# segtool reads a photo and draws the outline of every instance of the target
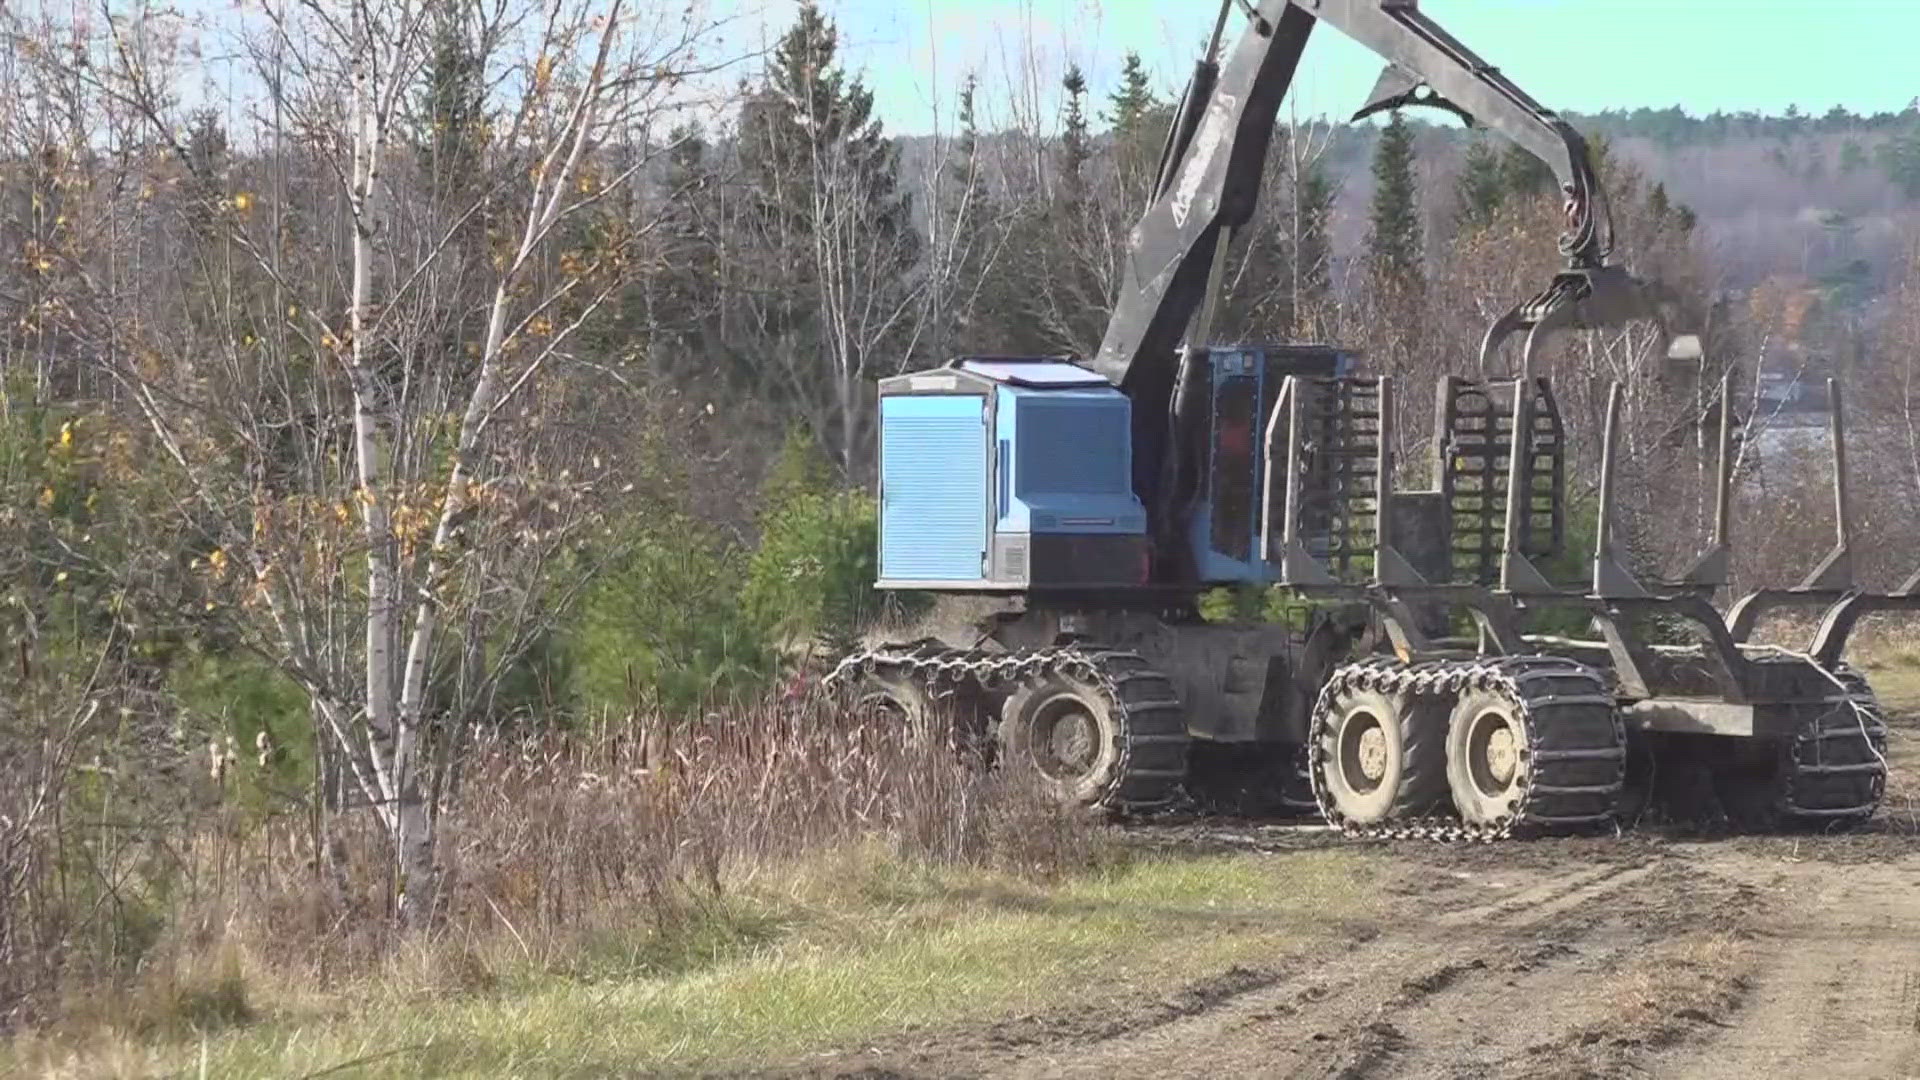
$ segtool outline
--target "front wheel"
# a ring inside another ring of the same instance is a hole
[[[1052,670],[1027,679],[1005,700],[996,734],[998,759],[1003,766],[1026,768],[1062,804],[1083,808],[1148,809],[1166,805],[1176,797],[1185,778],[1189,740],[1172,685],[1129,654],[1107,654],[1074,670]]]

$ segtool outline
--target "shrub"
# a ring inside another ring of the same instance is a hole
[[[738,549],[714,531],[685,516],[668,513],[641,520],[601,565],[599,579],[582,601],[572,648],[577,666],[576,685],[586,705],[682,714],[701,709],[713,702],[754,696],[773,675],[773,656],[765,633],[741,611],[740,584],[746,560]]]

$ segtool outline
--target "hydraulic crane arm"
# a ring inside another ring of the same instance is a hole
[[[1583,136],[1418,10],[1415,0],[1319,0],[1318,15],[1389,61],[1365,104],[1355,115],[1356,120],[1383,110],[1413,104],[1434,106],[1454,113],[1469,125],[1489,127],[1527,150],[1551,168],[1567,200],[1568,229],[1561,239],[1561,252],[1577,267],[1601,266],[1612,247],[1611,224]]]
[[[1569,266],[1541,293],[1514,308],[1490,329],[1482,346],[1483,369],[1506,337],[1521,329],[1531,330],[1520,368],[1526,372],[1541,334],[1562,325],[1612,325],[1648,317],[1665,333],[1646,286],[1606,262],[1612,245],[1611,222],[1583,137],[1421,13],[1414,0],[1224,0],[1212,41],[1184,94],[1163,151],[1153,198],[1131,235],[1122,287],[1092,367],[1124,390],[1133,403],[1135,486],[1147,503],[1162,550],[1179,547],[1180,520],[1199,483],[1194,464],[1204,407],[1196,390],[1205,343],[1190,336],[1204,325],[1212,276],[1229,234],[1252,217],[1277,112],[1315,25],[1324,20],[1389,61],[1357,118],[1410,103],[1438,107],[1501,133],[1546,162],[1565,195],[1566,229],[1559,244]],[[1234,3],[1246,10],[1251,26],[1221,62],[1219,42]]]
[[[1473,125],[1491,128],[1531,152],[1551,168],[1567,200],[1567,229],[1559,244],[1572,269],[1602,268],[1613,244],[1607,209],[1582,136],[1418,10],[1416,0],[1264,0],[1256,6],[1248,5],[1252,24],[1222,65],[1215,62],[1221,26],[1216,24],[1215,45],[1189,82],[1164,149],[1154,199],[1134,230],[1124,283],[1093,367],[1134,396],[1162,400],[1173,392],[1173,351],[1205,298],[1208,271],[1223,231],[1240,227],[1251,217],[1275,119],[1315,23],[1324,21],[1387,59],[1388,64],[1356,120],[1387,108],[1419,104],[1446,109]],[[1224,0],[1223,21],[1235,0]]]

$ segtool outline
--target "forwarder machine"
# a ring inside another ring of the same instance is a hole
[[[1657,775],[1747,824],[1845,826],[1871,817],[1884,790],[1884,732],[1865,682],[1839,664],[1852,625],[1865,611],[1920,607],[1920,573],[1896,594],[1864,593],[1850,577],[1839,397],[1834,398],[1838,546],[1798,588],[1756,592],[1722,615],[1710,601],[1727,579],[1731,420],[1721,392],[1718,513],[1711,545],[1682,581],[1645,583],[1628,571],[1611,536],[1619,387],[1609,401],[1592,580],[1559,588],[1536,568],[1565,543],[1565,429],[1535,356],[1548,333],[1650,322],[1668,343],[1664,291],[1608,264],[1612,238],[1608,208],[1581,136],[1404,0],[1226,0],[1164,145],[1154,198],[1134,229],[1122,288],[1098,355],[1085,365],[1058,358],[968,358],[880,382],[880,589],[935,594],[938,602],[906,643],[873,645],[841,660],[826,681],[865,712],[917,723],[946,715],[1000,763],[1029,765],[1064,802],[1127,813],[1169,806],[1189,796],[1218,805],[1315,810],[1351,833],[1481,838],[1603,828],[1636,816]],[[1276,114],[1313,28],[1326,21],[1389,61],[1359,117],[1408,104],[1439,107],[1510,138],[1550,165],[1565,195],[1564,271],[1486,332],[1477,377],[1444,377],[1437,392],[1432,487],[1395,489],[1391,380],[1357,373],[1350,354],[1332,346],[1207,347],[1211,311],[1231,233],[1250,220]],[[1300,617],[1271,623],[1203,620],[1198,598],[1219,586],[1283,587]],[[1770,607],[1826,604],[1813,647],[1805,654],[1758,646],[1747,639]],[[1553,608],[1591,617],[1592,641],[1527,633],[1530,619]],[[1219,48],[1236,2],[1251,24],[1229,54]],[[1693,644],[1660,644],[1646,628],[1686,625]],[[1504,344],[1522,333],[1519,359],[1494,374]]]

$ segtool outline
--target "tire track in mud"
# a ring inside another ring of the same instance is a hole
[[[1487,1067],[1522,1055],[1542,1034],[1513,1018],[1541,1015],[1541,1003],[1575,997],[1580,983],[1617,966],[1645,937],[1588,911],[1639,886],[1661,867],[1647,859],[1544,875],[1503,894],[1449,910],[1406,915],[1390,931],[1347,948],[1301,959],[1299,975],[1278,976],[1209,1003],[1206,1008],[1150,1026],[1125,1029],[1098,1040],[1047,1044],[985,1073],[1021,1077],[1112,1077],[1192,1074],[1200,1061],[1208,1072],[1237,1070],[1272,1076],[1357,1078],[1373,1075],[1485,1075]]]
[[[1920,862],[1913,859],[1841,866],[1782,857],[1768,858],[1715,852],[1710,856],[1715,869],[1791,902],[1787,911],[1769,925],[1749,1002],[1738,1020],[1707,1042],[1676,1050],[1659,1063],[1660,1074],[1709,1080],[1748,1080],[1755,1076],[1920,1077]]]

